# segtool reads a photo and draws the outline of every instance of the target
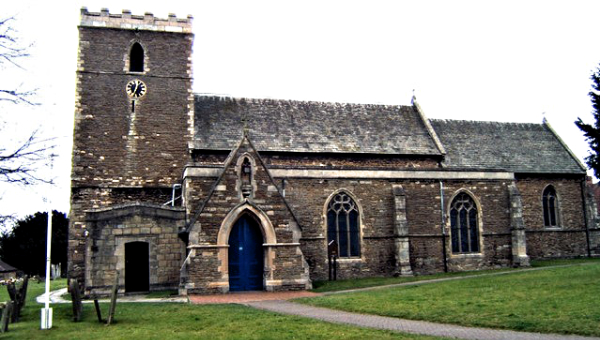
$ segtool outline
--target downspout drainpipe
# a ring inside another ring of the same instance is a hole
[[[182,185],[180,184],[173,184],[172,189],[172,195],[171,206],[173,207],[175,206],[176,196],[176,190],[178,190],[182,188]]]
[[[591,253],[590,242],[589,227],[587,215],[587,209],[588,205],[586,203],[586,197],[585,193],[586,187],[586,181],[585,176],[581,181],[581,192],[583,211],[584,223],[585,221],[586,237],[587,249],[588,257],[592,257]]]
[[[448,272],[447,257],[446,252],[447,254],[446,243],[445,218],[444,203],[444,190],[443,183],[440,179],[439,184],[440,182],[440,202],[441,222],[442,240],[443,250],[443,254],[444,272]]]

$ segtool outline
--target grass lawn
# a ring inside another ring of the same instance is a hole
[[[301,299],[296,301],[318,306],[356,312],[419,320],[485,327],[549,333],[564,333],[600,336],[600,261],[596,260],[585,265],[546,269],[537,271],[519,271],[506,275],[481,277],[421,285],[390,288],[366,292],[333,295],[321,297]]]
[[[420,275],[409,277],[378,277],[355,279],[351,279],[332,281],[313,281],[313,292],[329,292],[386,285],[390,285],[408,282],[413,282],[436,279],[480,275],[486,274],[506,272],[518,270],[524,270],[513,268],[501,268],[499,269],[485,270],[442,273],[438,273],[429,275]],[[600,263],[600,258],[579,258],[575,259],[538,260],[531,261],[531,266],[535,268],[540,267],[581,264],[593,262]]]
[[[398,284],[407,282],[411,282],[444,278],[470,276],[504,272],[518,270],[511,268],[503,268],[501,269],[475,271],[454,272],[446,273],[439,273],[428,275],[421,275],[406,277],[378,277],[355,279],[350,279],[331,281],[313,281],[313,292],[327,292],[372,287],[377,286]]]
[[[380,331],[327,323],[304,318],[276,314],[257,310],[239,305],[199,305],[164,303],[121,303],[117,305],[115,318],[116,323],[110,326],[106,326],[97,322],[93,304],[84,304],[84,321],[76,323],[72,322],[72,310],[70,304],[52,305],[54,312],[53,329],[40,331],[40,309],[44,306],[35,302],[35,297],[44,292],[44,284],[31,282],[28,293],[28,300],[19,323],[9,325],[9,333],[0,335],[2,339],[176,339],[309,339],[441,339],[441,338],[402,334],[386,331]],[[53,290],[67,286],[65,280],[53,281]],[[0,302],[7,299],[6,287],[0,287]],[[108,310],[108,304],[101,304],[105,318]]]
[[[574,259],[557,259],[535,260],[531,261],[531,267],[538,267],[557,266],[575,264],[596,263],[600,263],[600,258],[578,258]]]

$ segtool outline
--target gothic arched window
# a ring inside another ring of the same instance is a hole
[[[555,227],[559,226],[558,219],[558,201],[555,188],[551,184],[544,189],[542,197],[543,210],[544,220],[544,227]]]
[[[347,193],[341,192],[333,197],[328,204],[327,213],[327,226],[328,242],[335,240],[338,245],[338,251],[339,257],[356,257],[360,256],[360,241],[359,212],[357,206],[353,199]]]
[[[458,254],[465,253],[476,253],[480,252],[478,213],[477,207],[472,197],[468,194],[463,192],[457,195],[452,202],[450,210],[451,235],[452,249],[452,253]]]
[[[130,58],[129,71],[132,72],[143,72],[144,70],[144,50],[142,46],[138,43],[137,42],[132,45],[130,53]]]

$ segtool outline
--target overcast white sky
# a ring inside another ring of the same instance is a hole
[[[578,116],[590,122],[592,109],[587,93],[591,89],[589,77],[600,61],[597,18],[600,8],[600,1],[263,1],[214,1],[210,2],[168,1],[22,1],[3,1],[0,17],[15,16],[13,24],[24,44],[32,43],[31,56],[21,62],[24,70],[0,68],[0,89],[18,85],[39,90],[36,99],[41,105],[34,107],[0,104],[1,119],[0,144],[7,145],[26,137],[33,129],[40,129],[43,137],[56,137],[58,157],[53,173],[57,185],[22,188],[0,184],[0,214],[27,215],[45,209],[41,197],[50,196],[54,209],[67,212],[69,208],[69,184],[78,36],[79,10],[83,5],[95,12],[106,6],[113,14],[129,8],[135,15],[150,11],[160,18],[174,12],[179,17],[193,15],[195,37],[193,67],[195,92],[224,94],[241,97],[250,97],[408,105],[414,90],[420,104],[429,118],[542,123],[543,115],[581,160],[588,154],[587,143],[573,123]]]

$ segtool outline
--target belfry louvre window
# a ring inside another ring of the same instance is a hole
[[[542,199],[544,219],[544,227],[558,227],[558,217],[557,219],[558,211],[558,202],[556,192],[553,186],[549,184],[549,186],[545,188],[543,192]]]
[[[339,257],[356,257],[360,256],[360,241],[359,218],[359,213],[356,204],[348,194],[341,192],[333,197],[328,205],[327,214],[328,236],[328,243],[336,239],[339,249],[338,250]]]
[[[143,72],[144,70],[144,50],[142,46],[138,43],[137,42],[132,45],[130,53],[130,58],[129,71],[132,72]]]
[[[450,211],[451,233],[452,253],[458,254],[465,253],[476,253],[480,252],[478,213],[477,207],[472,197],[465,193],[461,193],[453,199]]]

